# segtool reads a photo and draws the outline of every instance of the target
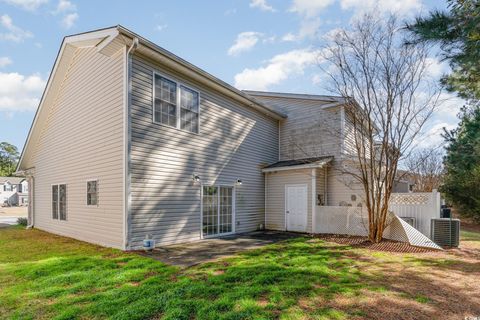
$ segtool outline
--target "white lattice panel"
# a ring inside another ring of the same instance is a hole
[[[431,200],[432,193],[393,193],[390,198],[390,204],[399,205],[423,205],[428,204]]]
[[[368,216],[366,209],[349,207],[319,206],[316,209],[316,218],[315,233],[334,234],[341,234],[363,236],[368,236]],[[442,249],[434,244],[430,239],[401,219],[391,211],[387,218],[387,227],[384,233],[384,238],[408,243],[415,246],[439,249]]]
[[[427,237],[430,237],[431,219],[438,218],[440,217],[440,194],[435,191],[431,193],[406,193],[404,194],[400,193],[392,194],[389,204],[389,210],[390,210],[400,217],[410,217],[415,219],[415,228]]]

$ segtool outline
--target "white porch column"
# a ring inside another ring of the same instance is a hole
[[[316,197],[317,199],[316,192],[316,180],[317,176],[316,172],[317,168],[313,168],[311,171],[312,195],[311,203],[312,207],[311,213],[312,211],[312,228],[311,232],[316,234]]]
[[[327,206],[328,206],[328,191],[327,187],[328,177],[328,167],[326,164],[324,167],[324,205]]]
[[[31,228],[34,224],[34,178],[33,176],[29,176],[27,177],[28,187],[28,219],[27,226]]]

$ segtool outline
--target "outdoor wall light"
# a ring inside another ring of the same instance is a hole
[[[242,180],[238,179],[237,179],[235,183],[237,184],[235,185],[242,185]]]
[[[195,182],[200,182],[201,179],[200,176],[193,174],[192,180]]]

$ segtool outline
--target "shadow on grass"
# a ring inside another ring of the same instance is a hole
[[[9,245],[8,236],[0,234],[0,245],[5,244],[7,250],[0,252],[0,299],[3,303],[0,307],[0,314],[6,318],[53,318],[57,319],[88,318],[141,319],[151,318],[174,319],[313,319],[376,318],[405,318],[406,307],[418,318],[428,318],[440,314],[445,301],[468,301],[468,296],[457,291],[453,298],[446,296],[455,286],[433,281],[422,274],[394,272],[389,262],[381,263],[357,250],[345,245],[336,245],[316,239],[298,238],[238,254],[232,257],[182,270],[167,266],[152,259],[108,249],[104,249],[63,238],[63,244],[58,246],[51,240],[45,239],[48,245],[36,240],[52,236],[42,232],[21,230],[11,234],[17,241]],[[13,253],[23,247],[22,255],[29,256],[30,250],[35,257],[22,260]],[[480,309],[476,301],[464,309],[472,312]]]
[[[1,291],[0,297],[5,303],[0,309],[1,313],[13,318],[70,318],[112,317],[119,319],[143,319],[159,315],[166,319],[247,319],[254,318],[275,319],[281,314],[288,313],[288,309],[296,305],[301,298],[319,294],[330,299],[337,293],[356,294],[361,286],[358,281],[358,273],[350,270],[351,260],[341,258],[340,248],[333,250],[323,247],[319,242],[315,244],[307,243],[307,239],[300,238],[240,254],[231,258],[184,270],[166,266],[152,259],[130,254],[115,253],[111,250],[96,253],[89,248],[77,249],[75,254],[62,254],[59,248],[50,248],[46,257],[0,264],[0,283],[5,289]],[[325,315],[339,313],[329,308],[323,308],[316,311]]]

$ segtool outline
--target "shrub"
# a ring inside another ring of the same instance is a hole
[[[27,218],[21,217],[17,219],[17,224],[23,226],[27,226],[28,222]]]

